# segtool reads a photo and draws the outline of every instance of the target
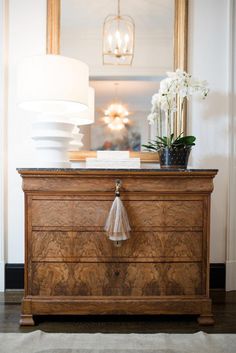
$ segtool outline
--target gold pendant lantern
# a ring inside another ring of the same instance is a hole
[[[134,52],[134,43],[135,27],[134,20],[130,16],[126,15],[120,15],[120,0],[118,0],[117,5],[117,15],[108,15],[105,19],[103,27],[103,65],[131,65],[133,60]]]

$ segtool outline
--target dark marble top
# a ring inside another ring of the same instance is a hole
[[[150,163],[149,165],[142,165],[141,168],[135,169],[131,169],[127,168],[123,169],[105,168],[80,168],[76,167],[72,168],[38,168],[32,167],[22,168],[18,168],[16,169],[20,172],[72,172],[76,171],[81,172],[87,172],[92,171],[90,172],[101,171],[107,171],[120,172],[124,171],[137,172],[156,172],[160,173],[169,172],[182,172],[187,173],[192,172],[190,173],[199,172],[213,172],[217,173],[219,169],[206,169],[208,168],[196,169],[192,168],[188,169],[183,169],[177,168],[179,169],[169,168],[162,168],[162,169],[158,166],[154,166],[150,167]]]

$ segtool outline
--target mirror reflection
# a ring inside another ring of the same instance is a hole
[[[165,75],[167,71],[173,71],[174,0],[142,0],[138,1],[130,0],[100,0],[96,1],[90,0],[85,1],[79,0],[61,0],[61,55],[77,58],[87,63],[90,70],[90,84],[95,90],[95,124],[80,127],[80,131],[83,135],[83,150],[123,150],[140,151],[142,144],[156,135],[156,127],[148,124],[147,117],[150,111],[152,95],[158,91],[160,81]]]

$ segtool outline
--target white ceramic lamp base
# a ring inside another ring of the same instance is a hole
[[[36,158],[35,165],[38,167],[42,167],[49,168],[47,167],[62,168],[69,167],[72,165],[69,161],[68,151],[70,148],[71,141],[73,141],[74,137],[72,133],[74,128],[74,124],[70,123],[61,122],[55,121],[48,121],[43,120],[32,123],[32,138],[34,141],[36,149]]]

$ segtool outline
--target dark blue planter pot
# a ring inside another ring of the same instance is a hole
[[[186,169],[188,164],[188,161],[191,150],[191,148],[183,148],[179,149],[166,147],[158,151],[160,159],[160,167],[163,168],[175,168]]]

